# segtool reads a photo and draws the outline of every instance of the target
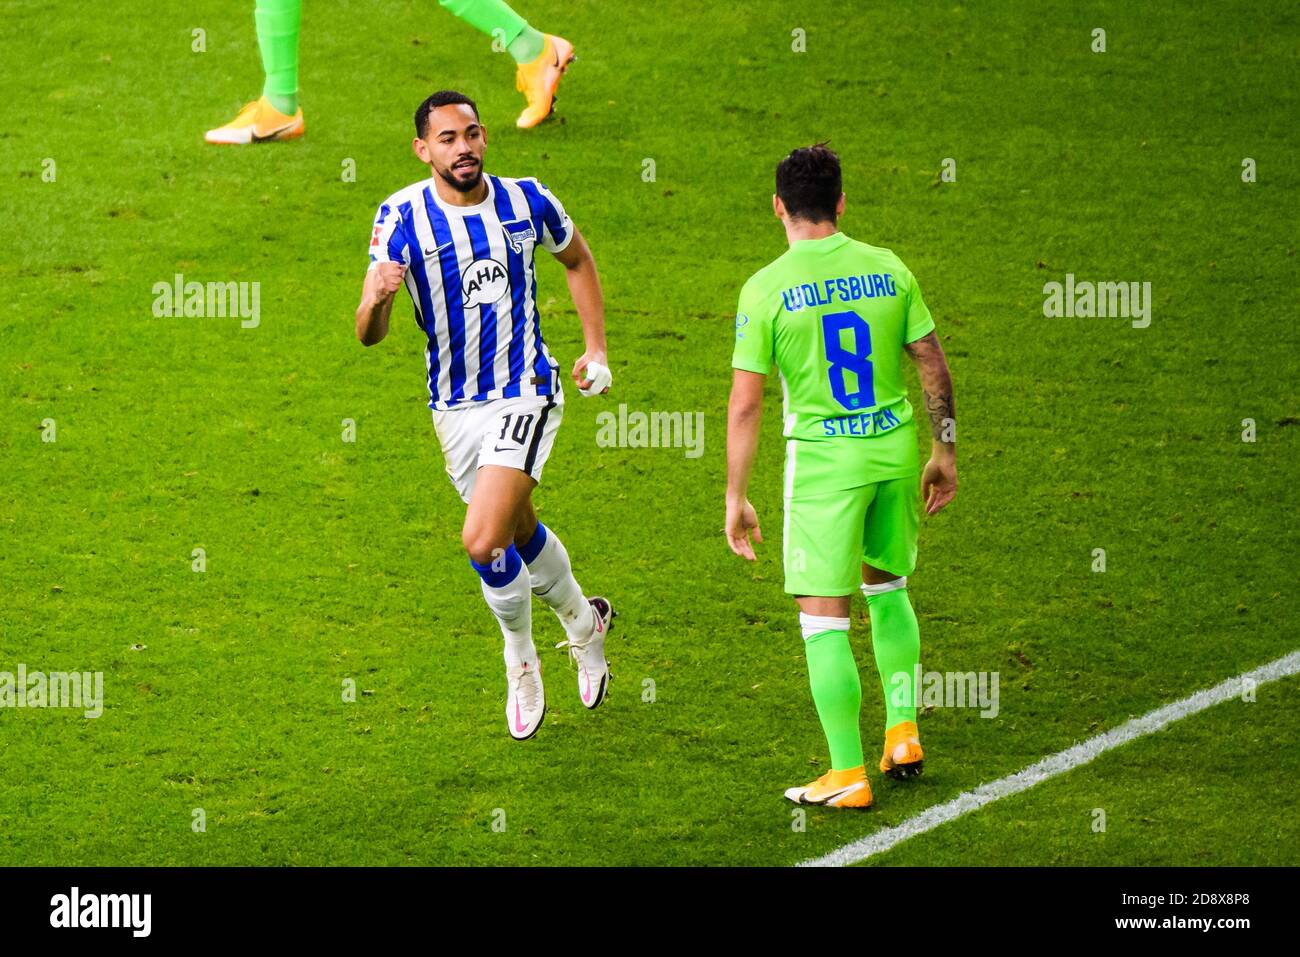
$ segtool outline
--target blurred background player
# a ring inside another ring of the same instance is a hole
[[[784,792],[795,803],[864,808],[872,804],[860,734],[861,682],[848,636],[850,596],[860,586],[869,606],[871,637],[886,704],[885,744],[880,771],[899,778],[921,773],[923,755],[915,722],[915,673],[919,663],[919,631],[905,585],[916,560],[918,449],[900,364],[905,351],[916,363],[933,434],[932,455],[919,477],[928,515],[951,502],[956,490],[955,421],[951,378],[932,318],[913,275],[893,252],[852,240],[836,227],[844,208],[839,158],[823,145],[792,151],[777,167],[773,210],[784,226],[790,249],[749,279],[740,293],[733,356],[733,383],[728,412],[726,534],[733,552],[752,561],[762,533],[746,492],[758,439],[765,379],[775,361],[785,390],[784,587],[798,603],[813,699],[827,739],[832,769],[813,782]]]
[[[413,149],[433,175],[393,194],[380,206],[370,237],[370,264],[356,316],[356,335],[366,347],[385,338],[394,295],[404,283],[413,303],[417,323],[426,336],[426,368],[433,422],[451,481],[467,505],[461,540],[503,634],[508,691],[506,709],[509,733],[518,740],[533,736],[546,715],[540,661],[531,636],[531,597],[535,594],[553,609],[565,631],[583,706],[594,710],[605,698],[609,675],[603,648],[615,612],[605,597],[586,598],[575,579],[567,552],[556,533],[539,522],[530,501],[553,445],[564,407],[558,366],[542,339],[536,301],[534,250],[542,247],[563,264],[587,350],[574,364],[572,376],[584,396],[607,392],[612,380],[606,361],[603,297],[595,264],[584,239],[555,196],[534,178],[512,179],[483,173],[486,133],[472,99],[450,90],[428,97],[416,111]]]
[[[297,138],[304,133],[304,118],[298,102],[298,77],[301,0],[256,0],[255,21],[265,78],[262,97],[246,104],[231,122],[205,133],[206,141],[213,144],[240,145]],[[540,124],[551,112],[560,80],[574,58],[574,46],[565,39],[536,31],[503,0],[439,0],[441,6],[478,30],[501,41],[516,62],[516,86],[528,102],[515,124],[522,129]]]

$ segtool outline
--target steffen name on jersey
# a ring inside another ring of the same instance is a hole
[[[830,305],[836,301],[847,302],[886,296],[895,297],[897,292],[893,277],[889,272],[832,278],[816,283],[805,283],[788,288],[781,293],[785,310],[795,312],[804,308]]]
[[[893,409],[886,407],[881,409],[854,415],[823,418],[822,423],[825,436],[870,436],[889,431],[901,424],[901,420]]]

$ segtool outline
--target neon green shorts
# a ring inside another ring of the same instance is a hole
[[[787,594],[834,597],[854,594],[861,582],[861,562],[902,577],[913,572],[917,555],[919,475],[913,474],[847,489],[803,492],[797,489],[785,498],[784,571]]]

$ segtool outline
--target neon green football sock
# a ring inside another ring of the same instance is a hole
[[[504,43],[515,61],[520,64],[531,62],[541,55],[544,45],[544,35],[533,28],[507,4],[501,0],[439,0],[440,4],[450,12],[484,34],[498,38]]]
[[[861,685],[856,662],[851,649],[847,630],[830,630],[815,634],[804,640],[812,695],[829,746],[832,769],[838,771],[854,769],[864,764],[860,730]]]
[[[299,52],[298,48],[301,14],[301,0],[256,0],[255,18],[259,46],[265,74],[263,94],[277,110],[292,117],[297,109]]]
[[[916,713],[915,673],[919,662],[920,644],[918,623],[906,589],[899,589],[867,596],[872,633],[871,639],[884,694],[886,709],[886,730],[901,721],[915,721]]]
[[[524,31],[513,41],[508,44],[508,50],[517,64],[523,64],[530,63],[540,57],[544,49],[545,38],[542,33],[525,24]]]

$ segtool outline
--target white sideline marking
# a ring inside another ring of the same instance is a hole
[[[1174,722],[1228,700],[1240,697],[1245,681],[1253,681],[1257,686],[1300,672],[1300,649],[1272,662],[1162,707],[1048,757],[1018,772],[963,793],[945,803],[933,806],[895,826],[886,828],[843,846],[823,856],[802,862],[796,866],[843,866],[856,863],[891,849],[905,840],[928,831],[1002,798],[1022,792],[1043,781],[1088,763],[1104,752],[1161,729]]]

